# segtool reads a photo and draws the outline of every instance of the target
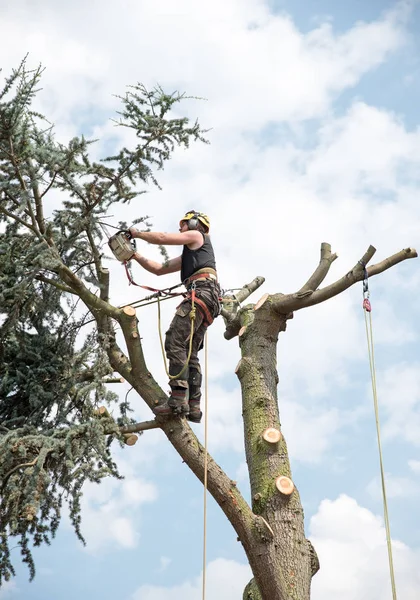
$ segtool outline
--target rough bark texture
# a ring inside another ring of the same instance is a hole
[[[247,590],[248,598],[256,598],[255,584],[264,600],[306,599],[310,597],[311,559],[304,531],[303,511],[297,487],[289,497],[280,494],[276,486],[276,478],[280,475],[292,478],[286,443],[284,437],[276,444],[268,444],[262,436],[267,427],[280,428],[277,393],[278,380],[276,350],[279,332],[286,329],[286,316],[276,313],[269,298],[256,312],[250,306],[240,315],[247,324],[245,333],[240,337],[241,361],[237,369],[242,391],[245,448],[250,477],[253,513],[263,516],[274,533],[268,536],[268,531],[263,529],[257,546],[252,553],[258,557],[256,561],[251,556],[250,561],[254,576],[254,584]],[[254,568],[252,561],[257,563]]]

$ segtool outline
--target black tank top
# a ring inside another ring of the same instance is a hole
[[[203,245],[199,248],[195,250],[188,249],[188,246],[184,245],[182,254],[181,277],[182,282],[199,270],[207,267],[216,270],[216,266],[214,253],[210,238],[208,234],[202,234],[204,239]]]

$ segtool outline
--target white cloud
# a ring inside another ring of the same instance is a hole
[[[321,569],[312,581],[313,600],[390,600],[392,596],[391,592],[385,532],[381,519],[366,509],[358,505],[356,500],[342,494],[336,501],[325,500],[321,503],[318,512],[310,521],[311,539],[320,559]],[[410,548],[401,542],[393,539],[393,554],[398,595],[405,600],[417,600],[420,587],[420,574],[418,567],[420,556],[419,550]]]
[[[180,0],[174,12],[171,0],[163,0],[158,7],[150,0],[140,3],[130,0],[125,4],[126,18],[121,32],[114,30],[115,6],[109,2],[84,4],[76,1],[57,12],[54,2],[43,2],[36,11],[22,11],[20,6],[10,6],[3,22],[3,42],[9,49],[7,62],[16,64],[28,50],[35,61],[42,60],[48,68],[45,84],[47,92],[46,103],[64,123],[80,122],[86,115],[73,113],[76,106],[81,113],[95,106],[108,107],[116,104],[109,94],[118,92],[115,86],[128,84],[136,72],[148,85],[158,81],[172,87],[195,87],[191,91],[210,99],[203,111],[211,121],[226,129],[236,127],[258,128],[271,121],[309,119],[325,114],[335,96],[343,90],[356,84],[363,75],[383,62],[388,55],[406,43],[404,23],[407,17],[406,5],[400,2],[381,18],[370,23],[360,22],[338,36],[327,22],[303,35],[286,13],[273,14],[263,0],[217,0],[207,5],[189,0]],[[18,46],[12,42],[16,39],[22,40]],[[140,60],[141,70],[139,74],[139,56],[148,60]],[[111,37],[114,43],[111,47],[107,42]]]
[[[160,566],[158,570],[160,572],[161,572],[165,571],[172,561],[172,559],[166,556],[161,556],[160,559]]]
[[[312,517],[310,524],[310,536],[320,560],[321,568],[313,580],[312,587],[313,600],[391,600],[391,593],[385,532],[381,518],[361,506],[352,498],[342,494],[336,501],[325,500],[320,504],[318,512]],[[242,597],[243,590],[251,577],[249,567],[236,562],[218,558],[207,565],[207,596],[209,600],[229,600]],[[420,556],[419,550],[411,548],[397,540],[393,540],[393,554],[398,595],[405,600],[417,600],[420,585],[420,574],[417,567]],[[201,576],[170,587],[143,585],[131,596],[129,600],[195,600],[201,593]]]
[[[123,481],[111,479],[104,480],[100,485],[88,482],[83,488],[82,507],[82,532],[87,542],[86,551],[92,554],[113,551],[117,549],[136,547],[139,541],[141,517],[141,506],[155,501],[158,494],[155,484],[144,480],[135,471],[134,464],[130,464],[127,460],[122,459],[118,461],[120,473],[126,477]]]
[[[249,566],[230,560],[219,558],[209,563],[206,568],[206,597],[209,600],[229,600],[242,597],[243,589],[252,576]],[[129,600],[195,600],[201,596],[202,586],[202,575],[180,584],[170,587],[143,585],[137,589]]]
[[[389,368],[378,372],[377,379],[379,405],[383,421],[383,431],[384,439],[393,439],[397,437],[417,446],[420,444],[420,366],[416,363],[400,363]]]
[[[0,600],[5,600],[13,597],[17,594],[19,594],[19,589],[16,584],[17,583],[13,580],[9,580],[11,581],[5,581],[2,585],[1,589],[0,590]]]
[[[248,484],[249,479],[248,468],[247,463],[244,461],[245,462],[241,462],[236,471],[236,474],[235,479],[239,481],[240,482],[247,482]]]
[[[420,473],[420,460],[409,460],[408,464],[409,464],[410,469],[415,473]]]
[[[386,492],[387,498],[407,498],[420,495],[420,484],[416,481],[408,477],[396,476],[386,473],[385,476]],[[382,500],[382,489],[381,480],[379,475],[371,480],[367,486],[367,490],[371,497],[376,500]]]
[[[338,410],[334,408],[328,410],[308,409],[297,403],[289,402],[285,402],[281,404],[282,419],[285,424],[284,431],[287,441],[291,459],[309,463],[317,463],[321,460],[325,453],[333,444],[335,435],[343,424],[342,418]],[[317,435],[312,435],[314,431]]]
[[[308,175],[320,189],[330,187],[347,191],[362,189],[368,186],[371,192],[387,189],[395,190],[397,183],[397,168],[402,160],[406,160],[418,162],[419,158],[418,144],[419,132],[407,133],[400,118],[396,115],[361,102],[356,102],[345,116],[329,122],[320,130],[320,142],[314,152],[308,168]]]

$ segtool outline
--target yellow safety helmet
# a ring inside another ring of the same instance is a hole
[[[196,230],[199,222],[203,225],[207,233],[210,228],[210,220],[208,216],[203,213],[194,210],[190,210],[192,211],[188,211],[180,221],[180,228],[183,222],[187,222],[189,230]]]

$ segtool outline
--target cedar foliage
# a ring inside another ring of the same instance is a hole
[[[106,476],[120,477],[111,453],[112,441],[123,442],[118,426],[131,423],[128,404],[108,389],[105,381],[112,372],[106,350],[115,340],[113,324],[92,308],[87,315],[82,313],[79,295],[63,280],[74,274],[94,296],[102,297],[105,292],[101,282],[103,233],[98,223],[112,205],[137,200],[147,183],[157,185],[156,172],[162,168],[177,146],[188,147],[191,140],[207,141],[198,123],[190,124],[187,118],[171,118],[171,111],[185,96],[179,93],[167,94],[159,87],[149,92],[141,83],[130,87],[120,99],[122,107],[115,124],[131,129],[135,141],[132,148],[125,147],[97,162],[90,160],[91,141],[78,136],[66,143],[57,142],[52,125],[33,108],[43,69],[29,69],[25,58],[6,80],[0,95],[0,499],[0,583],[15,574],[9,548],[18,545],[33,579],[36,570],[30,547],[51,542],[59,526],[63,501],[68,502],[72,524],[82,542],[80,500],[84,481],[100,482]],[[95,409],[104,403],[121,416],[114,419],[95,417]],[[87,329],[80,329],[92,314],[97,321]]]

